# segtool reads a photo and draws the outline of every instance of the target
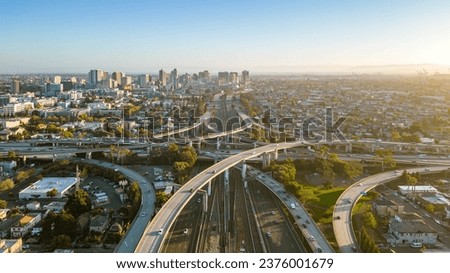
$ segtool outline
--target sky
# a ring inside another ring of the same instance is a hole
[[[37,72],[54,73],[87,72],[91,69],[99,68],[106,71],[143,72],[154,73],[163,68],[169,71],[177,66],[179,72],[193,72],[207,69],[211,71],[229,70],[272,71],[282,68],[294,70],[299,67],[322,68],[353,66],[370,66],[420,64],[450,65],[450,1],[386,0],[371,1],[331,0],[290,1],[240,0],[181,1],[121,0],[88,0],[42,0],[38,1],[0,0],[0,73],[28,73]]]

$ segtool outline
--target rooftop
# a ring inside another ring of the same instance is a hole
[[[57,189],[57,191],[61,193],[62,192],[76,183],[77,179],[76,177],[45,177],[34,183],[25,189],[20,192],[23,193],[28,193],[32,194],[35,193],[39,194],[41,193],[45,193],[53,189]]]

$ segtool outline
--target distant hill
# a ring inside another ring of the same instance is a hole
[[[330,74],[350,74],[354,73],[359,74],[363,73],[364,74],[428,74],[430,75],[438,73],[445,74],[450,74],[450,65],[424,64],[407,64],[405,65],[394,65],[372,66],[336,66],[332,65],[328,66],[277,66],[255,67],[250,70],[253,73],[259,73],[263,74],[270,73],[288,74],[295,73],[307,73]]]

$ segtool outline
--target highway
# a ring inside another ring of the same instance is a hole
[[[310,238],[308,237],[313,236],[323,252],[327,253],[331,253],[335,252],[312,218],[304,207],[296,197],[286,192],[283,185],[274,179],[270,176],[257,169],[247,165],[248,173],[249,175],[253,175],[258,181],[264,185],[274,193],[280,200],[283,204],[288,209],[296,223],[300,228],[305,238]],[[311,248],[317,252],[316,245],[309,240],[308,241]],[[291,206],[291,204],[296,204],[295,210]],[[302,224],[304,224],[308,227],[304,228],[303,229]]]
[[[143,176],[132,170],[122,166],[96,160],[87,160],[76,158],[70,158],[74,162],[86,163],[104,168],[115,170],[122,173],[130,182],[134,181],[138,182],[142,193],[141,204],[140,208],[135,218],[131,224],[127,232],[115,249],[115,252],[120,253],[133,253],[138,243],[137,238],[140,238],[146,226],[154,214],[155,210],[156,194],[152,184]]]
[[[304,142],[291,142],[289,143],[283,143],[271,144],[234,155],[221,161],[205,170],[200,173],[184,185],[172,196],[155,217],[148,225],[136,249],[136,252],[150,252],[155,253],[159,251],[161,244],[165,237],[166,233],[170,228],[176,218],[189,200],[194,196],[196,191],[197,191],[207,184],[221,173],[241,162],[279,149],[286,149],[308,144]]]
[[[352,224],[352,209],[362,195],[362,192],[367,192],[377,186],[395,179],[401,176],[403,170],[397,172],[391,171],[378,174],[364,178],[346,189],[337,200],[333,213],[333,228],[335,236],[340,252],[347,253],[354,252],[353,249],[359,249],[355,237]],[[409,168],[405,170],[409,173],[416,172],[424,174],[434,173],[442,171],[449,170],[449,166],[440,166],[438,167],[427,167]]]

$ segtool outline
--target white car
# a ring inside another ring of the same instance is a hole
[[[158,235],[159,235],[163,234],[164,230],[161,228],[160,230],[159,228]]]

